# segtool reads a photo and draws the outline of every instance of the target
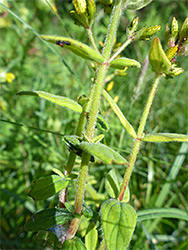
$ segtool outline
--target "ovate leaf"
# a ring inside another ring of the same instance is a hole
[[[138,211],[137,214],[138,216],[137,221],[140,221],[152,219],[162,217],[171,218],[182,219],[188,221],[188,214],[187,212],[180,209],[172,208],[153,208],[155,209],[150,209]]]
[[[141,66],[139,62],[133,59],[125,58],[120,58],[112,60],[109,64],[110,67],[117,69],[123,69],[128,66],[128,67],[137,66],[135,67],[140,68]]]
[[[133,127],[132,126],[125,117],[121,111],[118,106],[111,97],[105,90],[103,90],[103,94],[104,96],[111,106],[113,110],[118,117],[120,121],[128,133],[135,138],[137,137],[136,133]]]
[[[169,142],[173,141],[182,142],[188,142],[188,135],[181,134],[165,133],[158,133],[154,134],[149,134],[144,136],[144,138],[142,138],[142,141],[153,142]]]
[[[159,38],[155,37],[153,40],[152,45],[150,50],[149,59],[150,63],[152,67],[152,70],[156,73],[167,73],[168,71],[171,67],[171,63],[164,52],[161,44]]]
[[[85,44],[70,38],[64,37],[55,36],[47,35],[41,35],[40,37],[45,40],[51,43],[57,44],[60,42],[65,42],[64,46],[65,48],[70,50],[71,51],[75,54],[83,58],[90,60],[95,61],[99,63],[103,63],[104,61],[104,60],[103,56]],[[66,42],[70,43],[68,44],[70,45],[66,45]]]
[[[81,142],[80,144],[80,148],[85,151],[98,158],[108,164],[116,163],[117,164],[126,164],[127,162],[127,160],[120,155],[120,154],[109,147],[103,144],[99,143],[95,143]]]
[[[65,241],[61,249],[62,250],[87,250],[83,242],[79,238],[75,237],[75,238],[68,240]]]
[[[63,224],[74,218],[74,216],[65,209],[59,208],[52,208],[50,209],[42,210],[31,217],[26,223],[24,229],[27,231],[35,231],[46,230],[54,226],[54,225],[58,225]]]
[[[62,107],[65,107],[73,111],[81,113],[82,111],[82,107],[78,103],[71,99],[66,97],[55,95],[42,91],[20,91],[22,92],[18,92],[17,95],[24,95],[37,96],[44,99],[56,104]]]
[[[97,249],[98,241],[98,233],[95,225],[94,222],[93,222],[89,224],[85,238],[85,243],[87,250],[95,250]]]
[[[64,179],[60,176],[56,175],[50,175],[52,176],[45,177],[38,180],[34,181],[34,186],[30,192],[29,195],[30,196],[35,200],[43,200],[48,198],[49,197],[50,197],[61,190],[67,187],[69,183],[69,181]]]
[[[107,250],[118,250],[116,249],[126,250],[131,240],[134,231],[136,226],[137,215],[136,212],[133,207],[126,203],[111,199],[104,202],[101,208],[101,214],[102,224],[106,246]]]
[[[151,2],[153,1],[151,0],[129,0],[128,3],[127,8],[133,10],[138,10],[146,6]]]

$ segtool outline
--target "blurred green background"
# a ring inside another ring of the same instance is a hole
[[[50,245],[45,244],[44,235],[24,232],[24,223],[32,214],[41,209],[57,206],[58,194],[45,201],[35,202],[27,195],[35,179],[52,174],[52,167],[62,170],[66,163],[68,152],[62,141],[62,136],[26,127],[28,126],[64,134],[74,134],[79,115],[68,110],[61,108],[43,100],[27,96],[16,96],[16,92],[28,90],[41,90],[55,94],[66,96],[76,100],[78,96],[89,93],[91,78],[95,76],[90,62],[76,56],[67,50],[53,45],[48,46],[37,37],[35,33],[67,36],[89,44],[87,34],[83,28],[75,25],[70,16],[69,12],[73,7],[71,1],[51,1],[62,19],[62,24],[43,0],[21,1],[0,1],[7,6],[13,13],[9,13],[0,5],[0,117],[1,134],[0,139],[1,195],[1,249],[49,249]],[[157,199],[166,182],[169,188],[164,188],[165,199],[161,206],[166,207],[175,207],[185,210],[187,209],[187,170],[185,154],[180,152],[181,143],[171,143],[159,144],[143,143],[141,149],[130,184],[131,197],[130,202],[137,210],[159,206]],[[187,133],[188,122],[187,115],[188,67],[186,57],[178,57],[177,60],[185,72],[179,76],[168,80],[162,80],[156,96],[146,128],[147,133],[154,132]],[[130,248],[131,250],[164,249],[178,249],[187,250],[186,239],[188,230],[184,221],[173,219],[162,219],[158,221],[154,220],[144,223],[138,223]],[[130,68],[126,71],[127,75],[123,77],[118,76],[114,78],[114,86],[110,93],[112,97],[119,96],[118,105],[136,130],[154,76],[149,65],[144,79],[138,83],[139,75],[139,69]],[[123,42],[126,38],[126,28],[128,24],[135,16],[139,16],[139,27],[161,24],[161,31],[157,33],[165,49],[164,35],[166,23],[170,23],[174,15],[181,26],[188,12],[188,1],[154,0],[150,5],[138,11],[126,10],[123,14],[117,34],[117,42]],[[111,130],[107,133],[103,142],[120,152],[124,157],[128,157],[131,150],[132,140],[122,127],[119,121],[110,109],[106,101],[102,99],[101,108],[102,114],[107,117]],[[97,164],[90,167],[89,185],[101,194],[105,192],[104,182],[106,174],[113,166]],[[93,27],[95,40],[104,42],[110,15],[103,12],[103,6],[97,2],[97,15]],[[143,64],[151,45],[151,41],[141,41],[130,45],[122,55],[139,61]],[[177,171],[177,175],[173,180],[167,181],[167,177],[173,165]],[[75,182],[72,182],[72,188],[69,192],[69,201],[73,201],[75,192]],[[88,189],[86,193],[86,200],[91,200],[92,192]],[[124,171],[123,167],[115,166],[123,176]],[[148,225],[153,227],[152,232],[148,232]],[[103,202],[102,198],[97,202],[98,206]],[[13,123],[23,124],[27,126],[19,126]],[[21,23],[15,15],[25,22]],[[93,208],[95,202],[89,201]],[[32,31],[26,24],[31,25]],[[12,82],[11,77],[16,77]]]

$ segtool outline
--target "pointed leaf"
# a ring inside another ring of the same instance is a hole
[[[54,225],[58,225],[63,224],[74,218],[74,216],[65,209],[57,208],[52,208],[50,209],[42,210],[31,217],[26,223],[24,229],[27,231],[35,231],[46,230],[54,226]]]
[[[105,183],[105,188],[108,193],[110,197],[116,199],[118,196],[120,189],[121,183],[122,185],[122,180],[123,180],[120,174],[116,169],[111,169],[107,175]],[[125,192],[124,196],[122,200],[124,202],[128,202],[130,197],[130,195],[129,188],[127,188]]]
[[[95,143],[81,142],[80,144],[80,148],[85,151],[98,158],[108,164],[116,163],[117,164],[126,164],[128,163],[126,159],[124,158],[118,153],[109,147],[103,144],[99,143]]]
[[[78,103],[71,99],[66,97],[55,95],[42,91],[20,91],[22,92],[18,92],[17,95],[25,95],[36,96],[44,99],[61,106],[61,107],[65,107],[73,111],[80,113],[82,112],[82,108]]]
[[[129,0],[128,3],[127,8],[133,10],[138,10],[148,5],[152,0]]]
[[[173,141],[182,142],[188,142],[188,135],[181,134],[165,133],[158,133],[154,134],[149,134],[144,136],[144,138],[142,138],[142,141],[153,142],[169,142]]]
[[[93,222],[89,224],[85,238],[85,243],[87,250],[95,250],[97,249],[98,241],[98,233],[95,225],[94,222]]]
[[[102,224],[106,246],[107,250],[118,250],[116,249],[126,250],[132,237],[136,224],[137,216],[136,212],[133,207],[126,203],[111,199],[106,201],[102,204],[101,210]]]
[[[154,209],[150,209],[138,211],[137,214],[138,216],[137,221],[140,221],[152,219],[162,217],[169,218],[173,218],[180,219],[188,221],[188,214],[187,212],[180,209],[172,208],[156,208]]]
[[[103,94],[104,96],[111,106],[114,112],[115,112],[119,119],[122,124],[128,133],[135,138],[137,137],[136,133],[133,127],[132,126],[125,117],[117,105],[108,93],[104,90],[103,89]]]
[[[120,58],[112,60],[109,64],[110,67],[117,69],[123,69],[128,66],[128,67],[137,66],[135,67],[140,68],[141,66],[139,62],[133,59],[125,58]]]
[[[34,186],[30,192],[29,195],[30,196],[35,200],[42,200],[46,199],[50,197],[61,190],[67,187],[69,183],[69,181],[64,179],[60,176],[56,175],[50,175],[52,176],[45,177],[38,180],[34,181]]]
[[[103,56],[85,44],[70,38],[64,37],[55,36],[47,35],[41,35],[40,37],[45,40],[52,43],[60,45],[61,42],[63,48],[63,45],[65,48],[70,50],[75,54],[83,58],[90,60],[95,61],[99,63],[103,63],[104,61],[104,60]]]
[[[74,239],[67,240],[65,241],[61,249],[62,250],[87,250],[84,244],[81,240],[82,239],[80,239],[76,237],[72,238]]]
[[[168,59],[164,51],[163,50],[162,46],[160,42],[159,38],[155,37],[153,40],[149,56],[149,60],[151,65],[154,72],[159,73],[166,73],[171,67],[171,63]]]

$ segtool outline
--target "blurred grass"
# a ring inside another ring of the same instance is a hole
[[[75,100],[82,94],[88,94],[91,82],[90,78],[94,76],[94,72],[86,61],[61,48],[53,47],[61,57],[61,59],[52,51],[25,25],[0,7],[0,14],[5,13],[0,19],[0,69],[14,74],[17,78],[12,83],[2,82],[0,92],[0,102],[1,108],[0,119],[8,120],[42,129],[49,130],[63,134],[73,134],[77,123],[78,115],[47,102],[31,97],[19,97],[15,95],[17,91],[30,90],[42,90],[55,94],[67,96]],[[23,228],[26,219],[37,210],[57,205],[57,195],[45,201],[33,202],[27,195],[34,180],[52,173],[51,168],[55,167],[62,170],[65,164],[68,153],[63,145],[61,136],[29,129],[0,121],[1,132],[0,143],[1,195],[1,249],[45,249],[38,236],[36,245],[36,233],[26,233]],[[172,166],[178,156],[181,144],[177,143],[159,144],[143,143],[130,184],[131,196],[131,202],[137,210],[153,207]],[[187,133],[187,87],[188,69],[185,56],[176,60],[181,63],[185,71],[182,75],[170,80],[162,80],[156,96],[145,132],[168,132]],[[71,3],[63,1],[55,1],[56,6],[63,21],[63,26],[47,5],[45,8],[42,1],[32,1],[7,1],[11,11],[21,18],[40,34],[52,34],[68,36],[87,43],[88,39],[86,33],[82,27],[75,26],[69,15],[69,11],[72,7]],[[133,17],[139,16],[139,26],[161,24],[161,30],[157,35],[161,40],[165,50],[164,36],[166,22],[170,23],[174,15],[182,25],[187,13],[187,1],[161,1],[152,1],[148,7],[138,11],[125,11],[121,21],[117,36],[117,42],[121,42],[125,39],[126,27]],[[147,229],[142,222],[138,224],[130,249],[160,249],[186,249],[185,240],[188,231],[184,221],[162,219],[152,233],[147,233]],[[111,97],[119,96],[118,104],[136,130],[146,100],[146,96],[150,89],[154,75],[149,65],[137,99],[131,104],[133,95],[135,94],[139,72],[138,69],[128,69],[126,77],[116,77],[114,88],[110,91]],[[106,136],[104,142],[118,151],[124,156],[128,156],[132,145],[132,140],[125,132],[106,102],[102,100],[101,107],[102,113],[108,117],[111,130]],[[179,168],[179,172],[176,178],[170,182],[172,184],[164,205],[187,210],[187,169],[185,160]],[[101,165],[93,165],[90,170],[91,176],[89,182],[97,190],[104,192],[104,179],[111,166]],[[151,41],[146,42],[140,42],[130,45],[123,55],[138,60],[143,63],[149,51]],[[109,20],[109,15],[105,15],[98,4],[99,13],[94,24],[94,35],[97,41],[104,41],[104,37]],[[69,199],[73,201],[74,197],[75,182],[69,194]],[[117,166],[122,176],[124,172],[123,166]]]

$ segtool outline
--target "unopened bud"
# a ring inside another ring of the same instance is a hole
[[[170,48],[165,52],[168,59],[171,60],[175,55],[178,49],[178,45]]]
[[[185,41],[185,42],[180,45],[179,44],[179,49],[177,54],[181,56],[188,56],[188,40]]]
[[[174,67],[176,68],[172,68],[168,73],[167,75],[166,73],[166,78],[172,78],[179,75],[185,71],[180,67]]]
[[[79,14],[83,14],[86,13],[86,7],[87,9],[86,1],[84,0],[73,0],[73,4],[77,13]]]
[[[181,27],[179,34],[179,38],[180,42],[184,41],[188,39],[188,17],[187,17]]]
[[[87,2],[88,16],[90,22],[90,24],[95,16],[96,8],[95,1],[93,0],[88,0]]]
[[[150,40],[152,36],[153,35],[157,33],[161,28],[161,26],[159,25],[154,25],[156,26],[151,26],[145,29],[143,33],[139,39],[140,40]]]

